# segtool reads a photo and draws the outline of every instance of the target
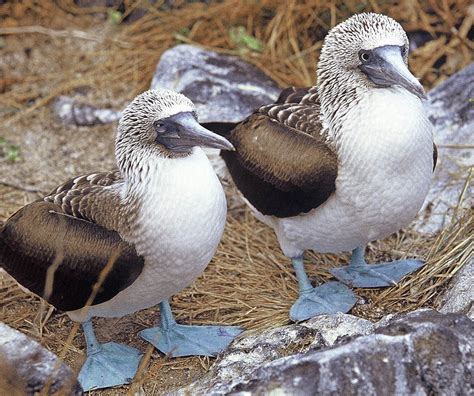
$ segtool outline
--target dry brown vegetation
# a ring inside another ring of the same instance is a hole
[[[67,0],[9,2],[0,5],[0,135],[21,143],[23,130],[29,130],[35,122],[51,130],[51,141],[60,137],[65,145],[69,144],[68,133],[74,134],[83,130],[58,125],[47,105],[60,94],[80,92],[92,103],[120,108],[136,94],[148,88],[156,64],[164,50],[183,42],[196,44],[221,52],[240,56],[259,67],[282,86],[306,86],[314,83],[316,63],[323,39],[329,28],[356,12],[373,11],[385,13],[397,19],[407,31],[423,30],[435,38],[414,51],[410,58],[411,68],[427,88],[434,86],[472,61],[473,45],[469,38],[474,18],[474,8],[467,0],[419,1],[233,1],[229,0],[208,4],[179,2],[171,9],[165,9],[161,1],[152,6],[145,1],[126,1],[126,11],[119,16],[123,19],[144,7],[148,12],[134,23],[114,23],[104,8],[80,8]],[[195,284],[173,298],[172,305],[178,320],[184,323],[216,323],[237,324],[249,329],[259,330],[289,323],[287,312],[297,294],[297,286],[289,261],[283,256],[273,233],[244,210],[230,213],[224,237],[215,259]],[[459,213],[442,234],[435,236],[421,235],[409,229],[369,246],[367,258],[372,262],[404,257],[405,253],[427,258],[427,265],[415,275],[408,277],[396,287],[379,290],[355,290],[364,303],[356,306],[351,313],[375,321],[385,314],[406,311],[422,306],[432,306],[450,278],[472,257],[474,221],[472,213]],[[0,320],[33,336],[53,351],[62,355],[74,369],[79,369],[85,356],[81,332],[67,317],[42,304],[38,298],[25,293],[10,279],[0,273]],[[200,358],[167,359],[150,348],[135,335],[138,331],[153,324],[159,312],[153,308],[116,320],[99,319],[95,322],[99,339],[126,342],[148,352],[150,365],[131,388],[94,392],[98,394],[125,393],[142,385],[147,394],[159,393],[186,384],[206,370],[212,360]],[[1,171],[18,174],[15,184],[0,176],[0,221],[4,221],[18,208],[39,197],[44,189],[53,187],[78,170],[62,170],[47,180],[42,172],[32,179],[33,169],[27,167],[27,158],[22,158],[18,163],[2,164]],[[328,269],[348,262],[345,255],[322,255],[311,253],[307,255],[307,268],[314,282],[322,282],[330,278]],[[112,149],[105,149],[104,159],[82,155],[77,161],[80,171],[112,165]],[[252,49],[231,39],[230,28],[239,26],[262,43],[262,49]],[[113,127],[95,127],[84,139],[112,141]],[[38,155],[46,162],[49,154],[40,151]]]
[[[107,10],[99,8],[81,8],[68,1],[29,1],[6,3],[0,6],[1,27],[0,35],[35,35],[39,41],[67,38],[98,43],[87,50],[70,52],[63,47],[63,70],[59,73],[45,73],[31,69],[27,75],[7,70],[0,82],[2,104],[11,106],[11,116],[21,116],[20,110],[33,110],[46,104],[57,95],[82,87],[89,87],[123,95],[123,85],[128,86],[127,99],[148,88],[154,68],[163,51],[180,42],[194,43],[218,51],[241,56],[258,66],[282,86],[307,86],[314,83],[316,63],[323,39],[329,28],[356,12],[373,11],[387,14],[398,20],[407,31],[426,31],[436,39],[411,53],[411,67],[427,88],[431,87],[472,61],[473,44],[468,35],[473,26],[474,8],[467,0],[421,1],[300,1],[249,1],[229,0],[220,2],[184,4],[171,10],[163,9],[162,1],[150,6],[144,1],[124,1],[128,6],[124,18],[138,8],[146,7],[149,12],[136,22],[127,25],[107,23],[98,19],[97,14]],[[241,50],[229,34],[229,28],[241,25],[264,44],[262,52]],[[442,67],[436,67],[443,61]]]

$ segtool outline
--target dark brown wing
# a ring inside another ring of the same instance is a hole
[[[93,215],[94,210],[102,201],[106,208],[113,208],[115,194],[108,194],[108,200],[97,200],[99,196],[107,191],[104,186],[113,186],[112,178],[117,181],[115,174],[107,178],[103,173],[101,177],[94,175],[77,178],[59,187],[43,201],[38,201],[26,206],[13,215],[0,230],[0,265],[22,285],[38,295],[44,297],[57,308],[64,311],[79,309],[85,305],[100,274],[111,258],[116,258],[112,267],[94,300],[93,305],[105,302],[133,283],[143,269],[144,261],[137,253],[134,246],[124,241],[117,231],[91,221],[93,217],[101,218],[102,214]],[[48,268],[51,269],[56,260],[59,265],[54,272],[52,292],[48,297],[44,295]]]
[[[87,220],[105,227],[109,229],[116,229],[118,216],[113,216],[109,213],[116,211],[120,205],[119,194],[113,189],[120,185],[122,178],[121,174],[117,171],[88,174],[77,177],[59,186],[43,199],[47,202],[51,202],[59,206],[63,212],[79,219]]]
[[[237,187],[246,199],[262,214],[280,217],[288,217],[308,212],[324,203],[335,190],[338,164],[337,157],[321,135],[322,128],[319,116],[320,108],[317,92],[315,87],[308,89],[289,88],[283,91],[275,104],[264,106],[244,121],[238,124],[224,123],[208,123],[202,125],[228,138],[235,147],[235,151],[222,151],[221,154]]]

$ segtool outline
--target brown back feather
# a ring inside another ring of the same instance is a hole
[[[64,213],[80,219],[87,220],[110,229],[117,229],[121,204],[118,193],[103,187],[110,187],[119,183],[122,181],[122,176],[119,171],[112,171],[83,175],[72,179],[58,187],[45,197],[44,200],[58,205]]]
[[[263,214],[279,217],[287,217],[305,213],[325,202],[334,191],[338,164],[336,155],[326,143],[321,133],[322,128],[319,116],[320,109],[317,93],[314,88],[308,89],[289,88],[284,90],[275,104],[264,106],[233,129],[228,136],[237,151],[221,153],[237,187],[251,204]]]

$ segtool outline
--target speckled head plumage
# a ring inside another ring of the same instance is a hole
[[[393,19],[384,15],[372,13],[365,13],[355,15],[331,29],[325,39],[321,53],[317,71],[318,77],[318,92],[321,103],[321,113],[323,124],[337,130],[342,118],[352,106],[356,105],[362,96],[374,89],[396,86],[404,88],[419,98],[425,98],[423,89],[419,82],[408,70],[408,52],[409,44],[407,36],[401,25]]]
[[[153,122],[162,119],[172,116],[181,112],[192,112],[197,119],[196,109],[192,101],[185,96],[177,92],[166,89],[154,89],[146,91],[134,98],[132,102],[126,107],[119,123],[119,134],[138,130],[142,133],[144,128],[152,128]]]
[[[154,152],[158,155],[162,155],[166,157],[174,157],[173,152],[162,145],[156,143],[156,132],[154,124],[165,118],[181,113],[190,112],[196,119],[197,116],[194,104],[185,96],[179,93],[165,89],[155,89],[146,91],[136,97],[125,109],[119,122],[116,140],[116,146],[117,154],[120,155],[124,148],[136,150],[140,148]]]
[[[194,146],[214,147],[224,149],[233,149],[232,145],[223,138],[207,130],[199,125],[194,104],[185,95],[166,89],[154,89],[145,92],[137,96],[126,108],[119,123],[116,141],[116,155],[119,167],[121,170],[129,169],[133,162],[138,163],[151,157],[172,158],[179,158],[187,156],[191,153]]]
[[[375,48],[387,45],[404,46],[404,59],[407,64],[408,58],[408,39],[406,34],[401,25],[393,19],[385,15],[373,13],[364,13],[355,15],[331,29],[326,37],[321,51],[320,60],[318,67],[318,74],[332,68],[337,67],[343,68],[349,70],[353,69],[360,65],[359,52],[362,50],[371,50]]]

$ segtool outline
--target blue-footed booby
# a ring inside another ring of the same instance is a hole
[[[227,137],[235,147],[236,151],[220,153],[239,191],[258,219],[274,229],[284,254],[291,259],[299,282],[300,296],[290,310],[292,320],[303,320],[316,315],[350,310],[356,300],[351,290],[342,283],[356,287],[381,287],[395,284],[405,275],[418,269],[423,263],[418,260],[404,260],[369,266],[364,260],[364,247],[368,242],[386,237],[407,225],[420,209],[429,188],[436,159],[432,128],[422,104],[425,94],[422,86],[408,69],[408,38],[402,27],[393,18],[373,13],[364,13],[352,17],[330,30],[323,45],[317,70],[318,85],[305,89],[287,88],[275,103],[261,107],[239,124],[212,123],[203,125]],[[334,269],[331,273],[342,282],[331,282],[313,289],[304,269],[303,255],[305,250],[334,253],[352,251],[349,267]]]
[[[85,391],[128,383],[135,374],[142,354],[134,348],[116,343],[98,344],[90,321],[92,317],[119,317],[159,304],[161,313],[159,327],[141,331],[141,335],[163,352],[175,356],[200,355],[216,355],[242,331],[237,327],[179,325],[174,321],[168,301],[171,296],[191,284],[204,270],[215,253],[224,229],[227,208],[223,189],[206,156],[199,146],[230,150],[234,148],[226,139],[207,130],[198,124],[194,105],[188,98],[171,90],[149,90],[136,97],[127,107],[119,123],[115,147],[118,170],[80,176],[60,186],[47,196],[22,208],[12,216],[0,230],[0,265],[21,284],[70,316],[73,320],[82,322],[87,344],[87,359],[80,372],[79,379]]]

